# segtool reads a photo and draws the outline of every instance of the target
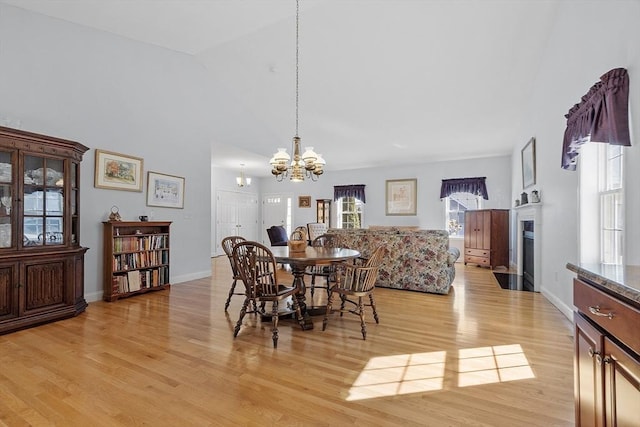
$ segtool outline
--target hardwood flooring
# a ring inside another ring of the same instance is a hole
[[[234,296],[227,316],[223,309],[230,282],[230,270],[226,256],[212,259],[213,277],[175,285],[170,289],[112,302],[93,302],[81,316],[0,337],[0,426],[37,426],[237,426],[362,426],[569,426],[574,425],[572,324],[539,293],[502,290],[490,270],[457,264],[457,276],[451,293],[446,296],[377,288],[375,294],[381,323],[377,325],[369,315],[367,340],[363,342],[357,316],[331,316],[327,330],[322,332],[322,316],[314,317],[315,329],[303,332],[293,320],[281,320],[278,349],[272,347],[270,324],[248,314],[236,340],[232,334],[243,297]]]

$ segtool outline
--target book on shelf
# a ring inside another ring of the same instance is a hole
[[[141,286],[140,273],[137,271],[129,271],[127,274],[128,283],[129,287],[129,291],[132,292],[140,290]]]

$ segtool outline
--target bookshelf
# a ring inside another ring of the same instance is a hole
[[[167,289],[170,285],[169,280],[170,222],[152,221],[145,222],[137,221],[103,221],[104,262],[103,299],[110,302],[122,298],[158,290]]]

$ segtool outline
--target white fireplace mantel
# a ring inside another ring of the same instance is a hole
[[[542,207],[541,203],[531,203],[513,208],[514,213],[516,220],[516,252],[517,274],[522,276],[523,264],[523,222],[528,221],[533,221],[534,225],[534,291],[541,292],[541,245]]]

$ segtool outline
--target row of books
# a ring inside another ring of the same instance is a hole
[[[143,236],[124,236],[126,237],[119,236],[115,237],[113,242],[114,246],[114,252],[122,252],[142,250],[150,250],[166,248],[168,245],[168,235],[147,235]]]
[[[166,266],[146,270],[130,271],[124,274],[113,275],[112,280],[112,288],[114,294],[119,294],[137,291],[143,289],[161,286],[169,283],[169,268]]]
[[[153,251],[118,254],[114,255],[113,260],[113,271],[119,271],[137,269],[156,266],[169,263],[169,254],[168,250],[155,250]]]

